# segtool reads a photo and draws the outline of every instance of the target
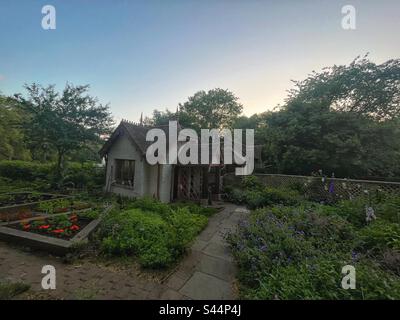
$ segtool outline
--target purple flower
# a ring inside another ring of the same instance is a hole
[[[334,181],[331,181],[329,187],[329,193],[333,194],[335,192],[334,189]]]

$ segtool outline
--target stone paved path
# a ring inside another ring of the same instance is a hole
[[[235,267],[227,245],[224,239],[224,233],[235,229],[240,218],[246,214],[247,209],[224,203],[225,209],[211,217],[207,228],[197,237],[188,254],[169,277],[162,284],[157,277],[153,278],[143,274],[136,268],[116,268],[111,263],[110,266],[85,259],[72,264],[65,264],[60,258],[41,253],[28,251],[0,242],[0,280],[22,281],[31,285],[30,291],[17,297],[27,299],[33,298],[52,299],[232,299],[236,297],[234,285],[235,273]],[[48,264],[56,267],[57,285],[57,290],[42,290],[41,285],[42,276],[41,271],[43,266]]]
[[[225,209],[211,218],[207,227],[198,237],[192,246],[189,254],[179,266],[175,272],[170,276],[166,282],[168,288],[161,296],[162,299],[236,299],[235,279],[236,268],[224,237],[226,233],[235,230],[239,220],[247,214],[248,210],[244,208],[229,204],[225,204]]]

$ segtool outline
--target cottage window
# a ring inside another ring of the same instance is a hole
[[[133,160],[127,160],[117,159],[116,161],[115,159],[116,165],[115,176],[115,180],[117,184],[130,186],[133,187],[134,183],[135,165],[135,161]]]

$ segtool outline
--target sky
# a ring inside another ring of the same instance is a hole
[[[218,87],[232,91],[243,105],[245,115],[267,111],[284,102],[288,90],[294,86],[291,80],[302,80],[312,71],[336,64],[348,64],[357,56],[368,52],[371,60],[378,63],[400,56],[400,0],[394,0],[239,0],[149,0],[143,1],[125,0],[0,0],[0,91],[4,94],[24,93],[23,84],[35,82],[43,85],[54,84],[60,91],[68,81],[74,84],[90,84],[90,94],[97,97],[101,103],[109,103],[111,111],[117,121],[123,118],[138,122],[141,113],[149,117],[154,109],[175,111],[178,104],[200,90],[207,90]],[[342,6],[352,4],[356,10],[356,30],[343,30],[341,23],[343,17]],[[41,25],[43,16],[42,10],[43,5],[53,5],[56,10],[56,30],[44,30]]]

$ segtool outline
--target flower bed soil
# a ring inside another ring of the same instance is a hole
[[[0,222],[7,222],[21,220],[31,218],[35,216],[36,216],[36,214],[29,210],[21,210],[23,211],[11,212],[0,212]]]

